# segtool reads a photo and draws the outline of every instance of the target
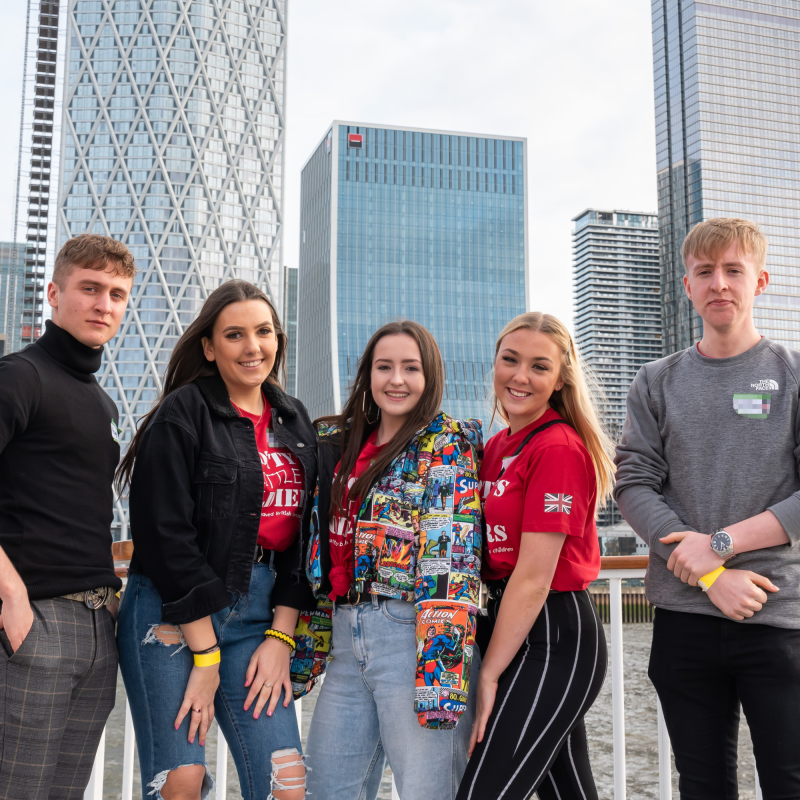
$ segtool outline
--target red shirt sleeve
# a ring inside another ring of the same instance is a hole
[[[569,536],[584,537],[588,508],[593,489],[587,470],[586,459],[580,451],[568,445],[558,445],[545,448],[533,457],[525,482],[523,515],[521,532],[562,533]]]

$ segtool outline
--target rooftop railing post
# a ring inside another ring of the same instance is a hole
[[[225,800],[227,793],[227,774],[228,746],[221,729],[218,724],[217,729],[218,734],[216,756],[217,760],[216,767],[215,785],[216,797],[219,800]]]
[[[84,800],[103,800],[104,759],[105,753],[105,744],[106,732],[104,728],[96,754],[91,776],[88,784],[84,793]]]
[[[626,800],[626,771],[624,705],[623,647],[621,577],[611,577],[609,581],[610,598],[612,689],[613,759],[614,763],[614,800]]]
[[[133,726],[131,710],[129,702],[126,699],[126,710],[125,729],[123,751],[123,765],[122,788],[121,800],[132,800],[133,792],[134,765],[135,747],[135,734]]]
[[[658,736],[659,787],[659,800],[672,800],[672,781],[671,748],[669,736],[666,726],[660,700],[657,700]]]

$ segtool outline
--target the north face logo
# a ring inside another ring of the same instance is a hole
[[[775,391],[779,390],[779,385],[777,381],[770,379],[765,379],[751,384],[751,388],[757,391]]]

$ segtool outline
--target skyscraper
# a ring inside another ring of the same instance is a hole
[[[744,217],[758,222],[770,241],[767,266],[772,280],[767,293],[756,299],[755,317],[758,330],[790,348],[800,347],[800,297],[797,282],[800,254],[798,247],[800,166],[797,156],[797,116],[800,97],[796,76],[800,67],[800,8],[780,0],[742,3],[736,0],[724,4],[686,0],[652,0],[658,183],[662,271],[664,354],[686,347],[702,336],[701,322],[685,296],[680,248],[687,232],[696,222],[715,217]]]
[[[23,235],[26,243],[25,272],[22,303],[16,311],[20,317],[13,323],[20,328],[13,340],[13,349],[17,349],[37,339],[43,330],[44,286],[50,215],[52,158],[54,127],[59,15],[59,0],[28,0],[22,112],[21,116],[14,230],[15,242]]]
[[[527,271],[526,175],[526,139],[440,131],[333,122],[302,170],[298,337],[298,395],[313,417],[341,410],[367,340],[380,325],[400,317],[412,319],[426,326],[436,337],[442,352],[446,374],[444,409],[457,417],[481,417],[488,429],[487,396],[497,334],[508,320],[525,310]]]
[[[296,396],[297,358],[297,321],[298,299],[298,267],[284,266],[283,302],[282,321],[284,330],[288,338],[288,347],[286,357],[286,366],[287,370],[286,389],[287,393],[292,396]]]
[[[129,439],[136,420],[152,406],[175,343],[209,292],[229,278],[243,278],[258,284],[280,305],[282,254],[286,33],[286,0],[263,0],[256,4],[230,0],[70,0],[67,25],[67,49],[59,211],[59,242],[84,231],[107,234],[129,245],[140,270],[120,333],[107,347],[107,358],[97,378],[119,405],[124,441]]]
[[[24,296],[26,276],[25,262],[26,258],[26,244],[0,242],[0,356],[19,350],[22,346]]]
[[[618,439],[625,419],[627,392],[639,368],[645,363],[661,357],[662,347],[658,222],[657,215],[638,212],[587,210],[573,218],[574,319],[576,340],[582,354],[606,396],[602,411],[603,421],[613,438]],[[622,519],[614,502],[600,513],[598,525],[613,525]]]

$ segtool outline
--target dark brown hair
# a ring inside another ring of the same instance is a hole
[[[278,345],[274,365],[266,380],[280,387],[285,380],[285,360],[287,348],[287,338],[273,304],[264,292],[253,284],[243,280],[231,280],[224,283],[211,293],[201,308],[196,319],[188,326],[172,352],[164,380],[161,394],[151,410],[139,422],[135,433],[125,454],[120,463],[115,476],[117,490],[121,495],[130,482],[136,455],[142,436],[167,395],[201,377],[220,375],[216,362],[206,360],[202,343],[202,338],[211,338],[216,321],[224,308],[233,303],[251,300],[260,300],[266,303],[271,312]]]
[[[339,427],[342,431],[341,460],[331,491],[331,514],[338,509],[341,514],[345,488],[356,463],[359,454],[369,436],[380,422],[376,419],[378,408],[371,394],[371,373],[376,344],[386,336],[403,334],[411,337],[419,348],[425,380],[425,387],[418,403],[407,421],[365,472],[357,479],[349,491],[351,497],[364,498],[372,485],[389,465],[403,450],[419,430],[427,426],[439,414],[444,386],[444,373],[441,353],[435,339],[427,329],[413,321],[402,320],[386,324],[372,335],[360,360],[350,394],[341,414],[324,417],[315,422]]]
[[[77,268],[82,268],[103,271],[112,266],[116,273],[126,278],[133,278],[137,271],[133,256],[125,245],[109,237],[95,234],[81,234],[67,241],[56,256],[52,281],[63,290],[63,281]]]

